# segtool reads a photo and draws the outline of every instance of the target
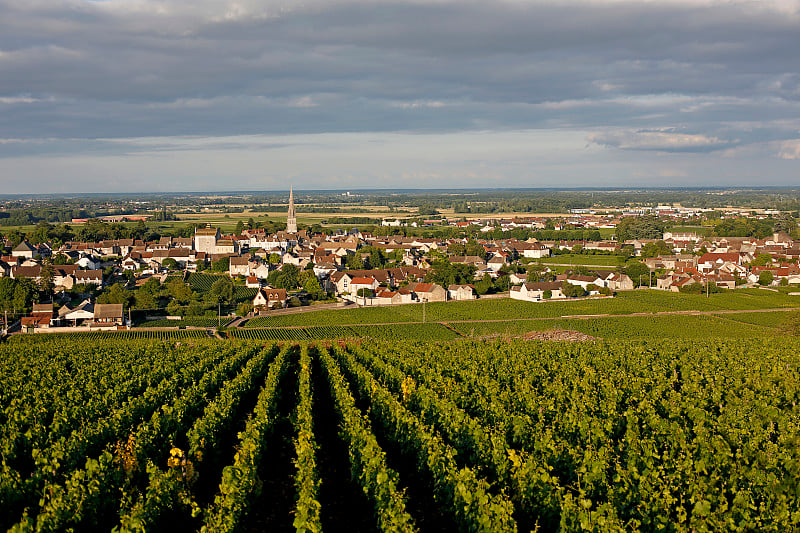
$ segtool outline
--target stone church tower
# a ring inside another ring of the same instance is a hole
[[[287,224],[286,232],[290,234],[297,234],[297,227],[293,197],[293,190],[290,186],[290,192],[288,209]]]

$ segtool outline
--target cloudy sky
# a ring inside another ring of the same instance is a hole
[[[152,191],[279,190],[291,183],[299,189],[749,185],[800,184],[800,0],[725,1],[703,0],[614,1],[473,0],[236,0],[0,0],[0,193]]]

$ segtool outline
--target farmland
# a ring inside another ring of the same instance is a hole
[[[607,255],[595,255],[573,254],[560,254],[538,259],[538,262],[544,264],[557,264],[580,265],[599,267],[605,267],[616,268],[623,264],[625,260],[623,256]]]
[[[345,524],[357,531],[655,531],[784,531],[800,523],[800,497],[797,492],[800,424],[800,340],[782,338],[723,340],[612,340],[572,343],[509,340],[424,342],[363,341],[324,343],[189,339],[185,342],[39,335],[0,344],[0,440],[3,457],[0,490],[0,523],[17,531],[185,531],[338,530]]]
[[[558,318],[564,316],[645,313],[652,313],[668,311],[688,311],[749,310],[800,307],[800,297],[790,296],[784,292],[775,292],[756,289],[744,289],[706,296],[695,294],[679,294],[653,290],[621,292],[614,298],[571,301],[554,301],[535,303],[509,299],[482,299],[474,301],[430,303],[425,306],[426,320],[438,322],[490,320],[506,320],[524,318]],[[246,327],[263,327],[395,323],[423,321],[423,307],[418,304],[383,306],[329,311],[314,311],[305,313],[259,317],[247,322]]]

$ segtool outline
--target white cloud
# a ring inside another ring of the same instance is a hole
[[[800,139],[793,139],[782,142],[778,153],[778,157],[782,159],[792,160],[796,160],[800,159]]]
[[[289,107],[304,108],[308,108],[317,107],[319,104],[314,101],[311,96],[304,96],[292,100],[288,103]]]
[[[390,107],[405,109],[434,108],[439,108],[444,107],[449,104],[441,101],[435,101],[416,100],[408,102],[391,102]]]
[[[713,136],[709,136],[701,134],[687,134],[668,131],[622,131],[620,132],[609,132],[593,133],[588,136],[589,141],[596,144],[613,147],[625,150],[681,151],[704,151],[721,148],[732,143]]]

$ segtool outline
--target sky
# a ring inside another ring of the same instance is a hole
[[[800,185],[800,0],[589,1],[495,0],[237,0],[0,0],[0,193],[153,192],[312,189],[535,187],[655,187]]]

